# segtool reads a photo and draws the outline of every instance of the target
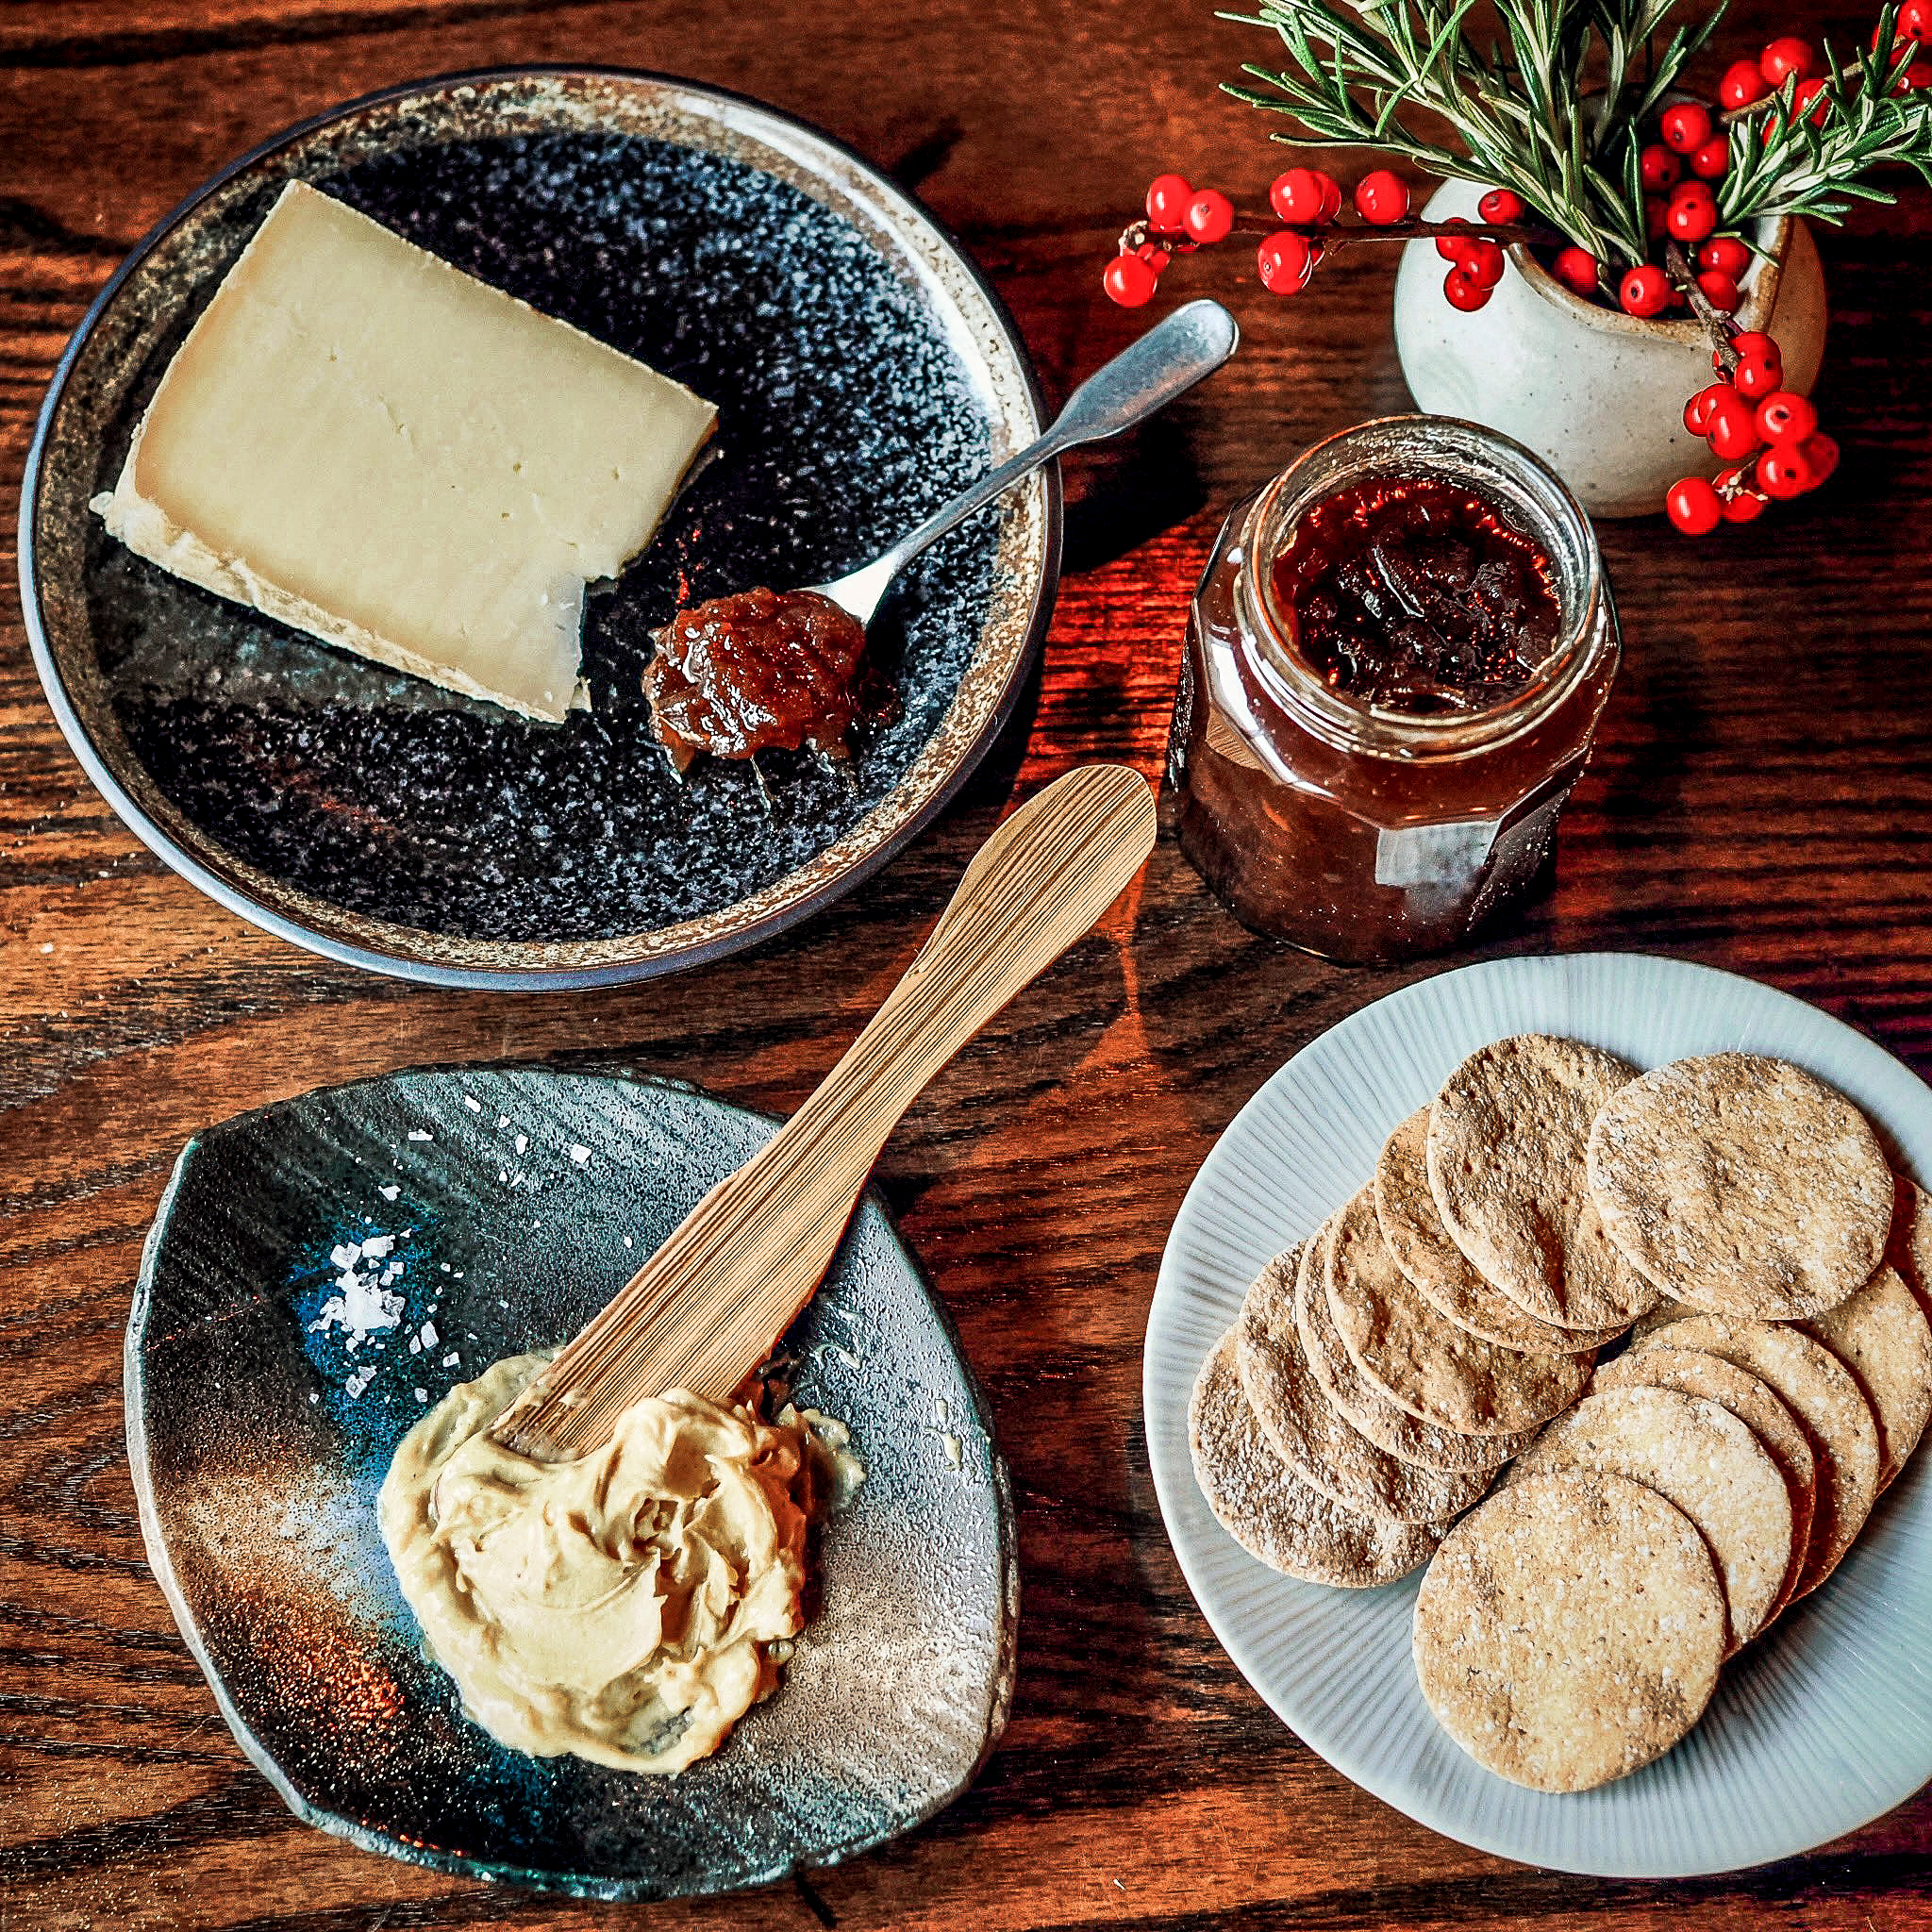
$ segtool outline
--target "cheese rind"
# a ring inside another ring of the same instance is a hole
[[[177,352],[139,427],[115,489],[92,504],[117,540],[171,573],[334,644],[537,719],[558,723],[575,701],[585,585],[614,575],[649,541],[716,420],[712,406],[641,363],[467,275],[304,183],[291,182]]]

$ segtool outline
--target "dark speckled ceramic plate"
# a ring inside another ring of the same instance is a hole
[[[396,88],[302,125],[233,165],[170,216],[109,281],[56,371],[24,481],[20,550],[24,606],[41,675],[68,741],[117,811],[168,863],[241,915],[330,957],[423,980],[514,988],[616,982],[675,969],[757,941],[848,890],[928,822],[982,755],[1015,702],[1049,611],[1060,545],[1058,478],[1045,471],[922,558],[873,630],[903,708],[839,771],[806,754],[704,765],[681,785],[649,741],[639,674],[679,595],[822,581],[865,561],[1039,426],[1037,395],[1024,348],[989,286],[916,203],[843,146],[757,103],[663,76],[545,68],[476,75]],[[679,378],[720,406],[717,444],[646,552],[587,607],[584,661],[594,708],[559,727],[531,724],[325,646],[171,577],[109,541],[86,504],[118,475],[129,440],[171,355],[289,176],[308,178],[441,256]]]
[[[873,1194],[864,1198],[825,1285],[785,1340],[779,1358],[801,1401],[848,1421],[868,1475],[855,1501],[819,1538],[820,1605],[774,1697],[752,1710],[717,1754],[670,1780],[510,1752],[460,1716],[450,1680],[425,1659],[375,1524],[375,1497],[396,1443],[430,1404],[503,1355],[563,1341],[596,1310],[711,1184],[747,1158],[774,1124],[674,1083],[527,1070],[411,1073],[321,1091],[232,1120],[194,1140],[181,1157],[148,1241],[127,1334],[125,1382],[130,1458],[152,1566],[237,1738],[299,1816],[366,1847],[445,1870],[595,1896],[646,1898],[726,1891],[846,1857],[925,1820],[966,1788],[1000,1734],[1010,1698],[1018,1591],[1010,1491],[984,1403],[947,1318]],[[328,1313],[344,1246],[394,1241],[360,1271],[395,1300],[394,1321],[352,1350]]]

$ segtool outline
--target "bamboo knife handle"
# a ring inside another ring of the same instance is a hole
[[[709,1191],[648,1261],[491,1428],[498,1441],[545,1457],[577,1456],[606,1439],[625,1407],[676,1387],[723,1400],[740,1386],[816,1290],[886,1139],[915,1096],[984,1023],[1094,924],[1138,873],[1156,841],[1156,813],[1148,783],[1125,766],[1082,766],[1042,790],[1001,825],[975,857],[925,943],[879,1009],[813,1093],[759,1153]]]

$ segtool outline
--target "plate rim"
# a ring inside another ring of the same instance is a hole
[[[388,977],[443,987],[536,992],[631,984],[702,966],[762,943],[844,897],[901,853],[958,795],[1009,725],[1039,659],[1058,598],[1064,542],[1064,490],[1058,459],[1037,470],[1044,497],[1041,568],[1024,640],[991,708],[950,772],[902,823],[832,878],[730,933],[643,957],[580,964],[468,965],[411,955],[323,932],[263,903],[203,861],[152,816],[124,785],[97,748],[66,688],[46,630],[39,591],[39,560],[34,534],[45,445],[75,365],[112,300],[152,252],[194,210],[239,175],[305,137],[358,112],[412,95],[540,77],[638,83],[678,91],[766,119],[830,149],[907,215],[932,230],[983,298],[1010,352],[1038,430],[1044,426],[1044,397],[1033,355],[1010,310],[984,270],[952,229],[877,162],[803,117],[730,88],[658,70],[568,61],[516,63],[447,72],[383,86],[291,123],[238,155],[191,191],[146,231],[103,284],[61,350],[42,398],[21,478],[16,527],[18,588],[29,651],[42,691],[68,748],[123,824],[175,874],[245,923],[312,954]],[[368,922],[403,934],[428,931],[393,922]]]
[[[731,1897],[787,1879],[801,1871],[830,1868],[917,1830],[964,1797],[978,1780],[1003,1739],[1016,1690],[1021,1592],[1017,1511],[1011,1472],[998,1440],[991,1400],[948,1306],[916,1250],[906,1240],[876,1179],[869,1179],[854,1210],[874,1207],[962,1370],[975,1423],[987,1445],[997,1528],[1001,1608],[984,1736],[977,1757],[949,1792],[898,1824],[841,1843],[825,1856],[774,1861],[755,1876],[728,1889],[668,1890],[642,1879],[577,1873],[537,1873],[533,1868],[494,1864],[404,1840],[309,1799],[288,1777],[235,1704],[208,1655],[175,1570],[155,1499],[148,1452],[142,1346],[152,1309],[155,1267],[189,1163],[203,1142],[302,1101],[424,1075],[453,1077],[503,1074],[674,1091],[776,1130],[783,1118],[741,1105],[690,1080],[625,1063],[600,1068],[559,1067],[499,1058],[482,1061],[412,1065],[312,1088],[250,1108],[192,1133],[177,1153],[145,1236],[122,1342],[124,1433],[145,1560],[178,1634],[199,1670],[227,1727],[247,1758],[298,1821],[370,1853],[469,1879],[540,1893],[615,1902],[654,1903],[681,1898]]]
[[[1141,1434],[1165,1538],[1196,1606],[1230,1662],[1273,1716],[1302,1744],[1358,1789],[1438,1836],[1524,1867],[1607,1878],[1664,1881],[1734,1874],[1817,1851],[1890,1814],[1932,1784],[1932,1746],[1928,1746],[1926,1776],[1846,1823],[1838,1823],[1821,1836],[1801,1825],[1793,1841],[1737,1862],[1600,1857],[1590,1860],[1531,1850],[1505,1835],[1453,1822],[1428,1790],[1415,1785],[1396,1790],[1388,1776],[1340,1761],[1299,1728],[1244,1659],[1253,1644],[1232,1627],[1233,1616],[1211,1601],[1217,1594],[1213,1581],[1200,1573],[1179,1524],[1179,1504],[1195,1480],[1185,1441],[1175,1465],[1157,1437],[1155,1415],[1168,1406],[1158,1387],[1154,1335],[1157,1322],[1179,1301],[1177,1249],[1186,1224],[1229,1162],[1234,1129],[1314,1046],[1378,1007],[1410,998],[1445,979],[1525,970],[1555,975],[1586,968],[1609,971],[1661,967],[1690,977],[1748,987],[1753,994],[1800,1010],[1891,1063],[1918,1089],[1932,1118],[1932,1088],[1907,1062],[1870,1034],[1814,1003],[1745,974],[1669,954],[1633,949],[1592,948],[1574,952],[1517,953],[1444,967],[1368,1000],[1309,1038],[1264,1078],[1214,1139],[1177,1208],[1162,1253],[1142,1341]],[[1880,1121],[1881,1136],[1896,1146],[1887,1122]]]

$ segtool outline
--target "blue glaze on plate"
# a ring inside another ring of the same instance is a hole
[[[309,1093],[211,1128],[182,1153],[144,1253],[126,1342],[127,1441],[150,1560],[236,1737],[300,1817],[371,1849],[445,1870],[585,1895],[645,1899],[731,1890],[851,1856],[930,1816],[967,1786],[998,1738],[1010,1699],[1018,1592],[1010,1494],[982,1397],[944,1313],[873,1194],[866,1196],[821,1292],[784,1341],[779,1358],[799,1399],[847,1421],[869,1474],[853,1506],[820,1537],[818,1607],[777,1694],[751,1712],[718,1754],[671,1780],[509,1752],[461,1716],[450,1679],[424,1657],[376,1530],[374,1498],[397,1441],[432,1403],[502,1356],[564,1340],[597,1309],[712,1183],[749,1156],[774,1124],[673,1082],[524,1069],[408,1073]],[[342,1272],[330,1255],[374,1235],[396,1238],[375,1273],[394,1319],[350,1345],[341,1325],[316,1326]]]

